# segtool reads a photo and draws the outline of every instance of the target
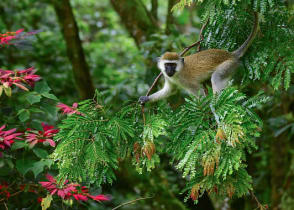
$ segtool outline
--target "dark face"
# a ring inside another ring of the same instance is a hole
[[[165,63],[164,66],[165,66],[165,70],[166,74],[170,77],[172,77],[176,72],[177,63]]]

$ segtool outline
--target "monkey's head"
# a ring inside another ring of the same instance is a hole
[[[175,74],[181,71],[184,65],[184,58],[179,56],[177,53],[171,52],[166,52],[159,58],[158,62],[158,66],[162,73],[167,76],[170,77],[174,76]]]

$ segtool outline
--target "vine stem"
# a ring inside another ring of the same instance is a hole
[[[123,203],[116,207],[111,210],[115,210],[123,206],[128,205],[137,201],[142,200],[153,198],[154,197],[146,197],[144,198],[138,198],[134,200],[133,200]]]

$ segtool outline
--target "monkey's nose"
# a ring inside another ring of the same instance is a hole
[[[175,70],[171,69],[166,69],[166,74],[170,77],[174,75],[175,74]]]

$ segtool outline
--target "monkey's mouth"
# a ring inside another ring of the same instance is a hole
[[[176,72],[176,71],[171,69],[167,69],[166,72],[166,74],[170,77],[172,77]]]

